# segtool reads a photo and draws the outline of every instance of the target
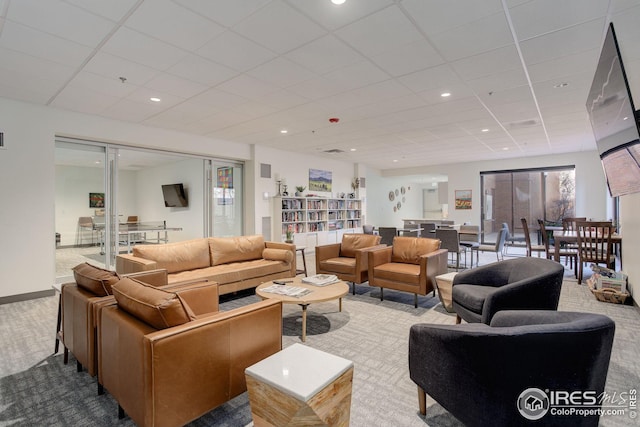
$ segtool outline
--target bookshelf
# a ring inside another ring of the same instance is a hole
[[[312,246],[341,241],[341,235],[346,232],[360,232],[362,226],[361,221],[361,214],[362,202],[358,199],[340,199],[316,197],[274,197],[274,238],[284,241],[287,230],[290,225],[294,233],[294,243],[299,246]]]

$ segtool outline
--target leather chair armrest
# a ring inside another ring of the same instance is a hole
[[[160,287],[168,285],[168,274],[166,269],[155,269],[153,270],[149,270],[141,271],[133,273],[122,274],[121,277],[127,277],[139,280],[147,284],[151,285],[155,287]]]
[[[340,256],[341,243],[332,244],[317,246],[316,245],[315,252],[316,261],[321,261],[332,258],[336,258]]]
[[[131,254],[121,254],[116,256],[116,272],[119,274],[126,274],[138,272],[143,271],[154,270],[158,269],[157,264],[155,261],[144,259],[145,258],[136,257]]]
[[[436,285],[436,276],[447,273],[448,271],[448,250],[444,249],[439,249],[435,251],[421,256],[420,259],[420,276],[425,279],[421,281],[421,287],[423,284],[426,288],[422,290],[425,294],[435,289]]]
[[[185,302],[196,316],[201,316],[219,312],[219,295],[218,284],[214,282],[201,282],[195,283],[172,286],[171,289],[163,288],[174,292]]]
[[[453,287],[457,284],[484,285],[493,286],[501,286],[507,283],[511,269],[511,267],[507,264],[494,263],[492,264],[486,265],[460,272],[455,276],[452,282]]]
[[[388,247],[385,245],[377,245],[369,247],[355,250],[356,268],[356,272],[363,271],[368,271],[368,252],[374,250]]]

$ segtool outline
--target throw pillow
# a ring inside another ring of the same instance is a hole
[[[100,268],[87,263],[82,263],[73,268],[75,282],[79,286],[97,296],[106,296],[112,294],[112,286],[120,280],[120,278],[116,272]]]
[[[262,253],[262,257],[267,260],[281,261],[287,263],[291,263],[293,259],[293,255],[291,251],[285,249],[269,248],[265,248]]]
[[[113,294],[120,308],[133,316],[157,329],[162,329],[184,324],[196,318],[189,308],[175,292],[168,292],[143,283],[137,280],[129,278],[123,278],[112,287]]]

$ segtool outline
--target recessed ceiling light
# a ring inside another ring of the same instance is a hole
[[[396,159],[393,160],[394,163],[399,161]]]
[[[160,102],[161,100],[161,99],[156,97],[152,97],[149,99],[153,102]]]
[[[507,147],[503,147],[502,149],[503,151],[507,151],[510,149]]]
[[[628,118],[629,117],[624,117],[623,120],[627,120]]]
[[[451,93],[447,92],[445,92],[441,94],[441,97],[447,97],[451,96]]]
[[[553,86],[555,87],[553,88],[562,88],[568,86],[568,83],[564,82],[562,82]]]
[[[336,5],[342,5],[347,0],[331,0],[332,3]]]
[[[351,148],[350,150],[351,152],[355,152],[356,150],[356,148]]]
[[[287,134],[288,132],[288,130],[284,129],[283,129],[279,132],[282,134]]]
[[[483,128],[485,129],[481,129],[481,132],[489,132],[489,129],[487,128]]]

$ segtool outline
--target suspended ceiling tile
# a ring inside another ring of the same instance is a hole
[[[270,60],[277,56],[274,52],[242,36],[231,31],[226,31],[219,36],[215,38],[199,49],[196,53],[212,61],[238,71],[246,71]]]
[[[290,60],[319,74],[324,74],[334,70],[360,62],[365,58],[346,44],[339,40],[332,33],[313,41],[290,52],[285,55]]]

